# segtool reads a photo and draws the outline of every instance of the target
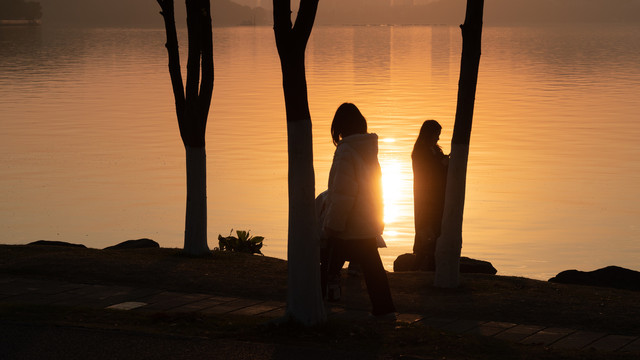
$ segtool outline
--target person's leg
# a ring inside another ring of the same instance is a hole
[[[362,271],[361,267],[358,263],[353,261],[349,261],[348,270],[348,275],[353,276],[358,276],[362,275]]]
[[[329,301],[339,301],[341,294],[340,284],[341,282],[341,270],[345,263],[347,254],[345,247],[346,242],[342,239],[333,238],[329,239],[328,258],[326,272],[326,299]]]
[[[395,312],[395,307],[391,295],[389,287],[388,279],[378,252],[377,244],[375,239],[364,239],[358,241],[359,247],[354,255],[362,268],[369,295],[372,305],[372,315],[382,315]]]

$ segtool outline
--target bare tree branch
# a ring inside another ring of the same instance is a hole
[[[482,33],[484,0],[468,0],[468,4],[466,10],[465,22],[461,26],[463,41],[462,55],[457,106],[452,143],[457,144],[469,144],[471,132],[479,65],[481,54],[481,41]]]
[[[305,51],[314,21],[319,0],[301,0],[300,11],[295,25],[292,29],[290,0],[273,0],[274,16],[274,30],[278,51],[280,58],[283,77],[283,88],[285,96],[285,103],[288,122],[305,120],[310,118],[307,94],[307,88],[305,66]]]
[[[294,35],[299,46],[305,48],[311,33],[317,11],[318,4],[319,0],[301,0],[299,10],[296,19],[294,27]]]
[[[288,46],[284,46],[285,43],[289,43],[289,38],[292,32],[291,11],[290,0],[273,0],[273,7],[274,29],[277,49],[282,59],[282,56],[281,52],[290,50]]]
[[[185,110],[185,98],[180,65],[179,48],[175,23],[174,8],[174,4],[173,0],[157,0],[162,10],[160,13],[163,17],[165,26],[167,40],[165,46],[167,49],[169,62],[168,66],[175,100],[176,112],[179,121],[179,123],[184,116]]]
[[[206,125],[206,121],[208,117],[213,91],[214,73],[213,48],[210,1],[203,1],[202,8],[202,18],[200,30],[201,35],[202,69],[202,76],[199,97],[199,109],[202,132],[204,132]]]
[[[200,25],[201,17],[199,13],[199,6],[198,0],[186,0],[187,12],[187,27],[195,31],[188,31],[188,52],[187,69],[186,92],[186,99],[187,103],[190,108],[197,103],[200,75],[200,58],[201,54],[200,47]]]

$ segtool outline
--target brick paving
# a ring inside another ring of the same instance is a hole
[[[136,312],[155,312],[159,311],[180,312],[196,312],[219,315],[228,314],[274,318],[284,316],[286,309],[286,303],[282,302],[202,294],[185,293],[133,287],[77,284],[58,281],[42,280],[1,276],[0,281],[0,303],[17,303],[74,306]],[[640,353],[640,337],[533,325],[502,322],[430,317],[419,314],[400,313],[397,318],[397,323],[412,324],[419,323],[445,332],[486,336],[523,344],[547,346],[556,349],[593,349],[602,351]],[[368,311],[351,309],[340,305],[332,304],[327,307],[329,318],[353,321],[369,319]]]
[[[521,340],[520,342],[524,344],[532,344],[548,346],[559,341],[560,340],[575,332],[575,330],[568,329],[562,328],[545,328],[532,334]]]
[[[561,349],[565,349],[584,348],[596,341],[606,336],[605,333],[592,332],[582,331],[577,331],[572,333],[556,342],[551,345],[552,348]]]

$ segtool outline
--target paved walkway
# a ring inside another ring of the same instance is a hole
[[[284,315],[286,303],[281,302],[193,293],[184,293],[137,287],[92,285],[0,275],[0,303],[14,303],[71,306],[77,306],[139,312],[198,312],[204,314],[232,314],[270,318],[276,318]],[[476,334],[524,344],[537,344],[556,349],[594,349],[602,351],[640,353],[640,337],[584,331],[570,329],[490,321],[476,321],[430,317],[417,314],[403,314],[398,315],[397,321],[405,324],[420,323],[446,332],[464,334]],[[368,319],[368,311],[335,306],[330,308],[329,318],[346,319],[355,321]]]

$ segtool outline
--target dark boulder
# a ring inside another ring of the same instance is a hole
[[[497,271],[490,262],[468,258],[469,257],[460,257],[460,273],[478,273],[494,275]],[[394,262],[394,272],[413,271],[415,262],[415,255],[411,253],[399,255]],[[424,271],[427,271],[426,269],[420,269]],[[432,269],[428,271],[434,271]]]
[[[131,249],[154,248],[160,248],[159,244],[155,241],[147,238],[141,238],[143,239],[132,240],[128,240],[112,246],[105,248],[105,250],[110,249]]]
[[[573,270],[562,271],[554,277],[548,280],[550,282],[568,284],[575,284],[582,285],[606,287],[636,291],[640,291],[640,272],[616,266],[609,266],[601,269],[588,272]]]
[[[396,259],[393,264],[393,272],[414,271],[415,255],[411,253],[404,253],[406,254],[399,255]]]
[[[39,241],[32,242],[26,245],[47,246],[69,247],[73,247],[86,248],[86,246],[81,244],[76,244],[65,242],[60,241],[42,240],[37,240]]]
[[[460,273],[477,273],[494,275],[497,273],[497,269],[488,261],[479,260],[466,257],[460,257]]]

